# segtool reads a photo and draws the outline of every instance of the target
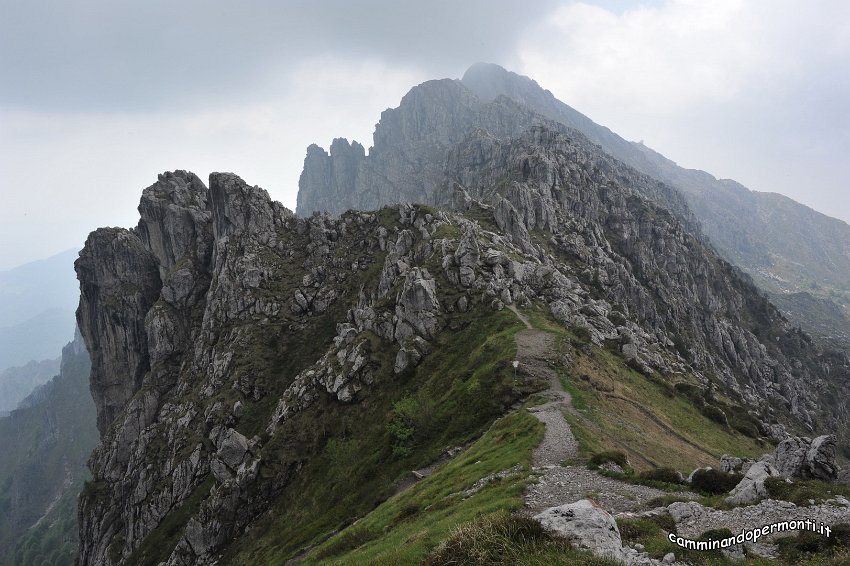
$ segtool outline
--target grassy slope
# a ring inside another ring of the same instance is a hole
[[[513,413],[497,421],[486,434],[461,455],[418,484],[390,499],[357,523],[331,539],[311,554],[304,563],[320,562],[330,564],[412,564],[422,559],[458,525],[493,512],[516,509],[522,506],[522,493],[528,480],[532,449],[542,440],[543,426],[535,418],[523,411]],[[517,473],[485,487],[466,499],[463,492],[480,479],[500,471],[516,467]]]
[[[301,549],[321,541],[391,497],[395,484],[412,470],[430,463],[449,447],[467,443],[476,438],[519,399],[528,394],[535,384],[515,384],[509,361],[515,357],[514,334],[523,327],[512,313],[475,310],[447,321],[452,326],[437,338],[433,351],[417,369],[393,376],[391,353],[379,348],[378,340],[371,336],[372,359],[381,363],[375,383],[359,403],[345,405],[323,401],[284,424],[287,428],[264,451],[274,467],[283,468],[294,454],[303,456],[303,465],[276,502],[271,512],[259,520],[249,533],[234,544],[225,555],[226,564],[281,564]],[[412,434],[402,438],[392,424],[398,423],[399,406],[415,407],[414,418],[406,423]]]
[[[533,325],[558,335],[558,348],[562,351],[569,349],[575,364],[568,370],[561,368],[563,386],[572,394],[574,410],[565,415],[580,444],[584,456],[609,449],[621,450],[629,456],[634,467],[638,469],[666,466],[688,473],[697,467],[708,465],[717,467],[721,454],[755,457],[772,450],[770,446],[710,420],[685,396],[674,390],[672,380],[660,376],[648,377],[630,368],[620,357],[601,347],[572,348],[571,344],[581,343],[574,333],[552,321],[542,308],[529,312]],[[689,376],[679,376],[677,380],[684,380]]]
[[[521,432],[537,422],[521,410],[502,419],[466,452],[417,485],[385,502],[355,524],[346,528],[306,556],[305,563],[340,564],[413,564],[425,558],[441,541],[458,536],[463,530],[453,530],[461,524],[471,529],[522,506],[521,492],[528,479],[527,474],[514,474],[466,499],[452,494],[465,489],[477,479],[495,471],[519,467],[524,470],[529,466],[531,450],[541,437]],[[649,467],[648,460],[687,471],[705,463],[717,464],[717,456],[727,452],[743,455],[760,454],[763,450],[756,441],[709,420],[684,396],[669,397],[671,389],[628,368],[621,359],[600,348],[593,348],[590,354],[578,354],[575,373],[580,371],[592,379],[584,380],[564,373],[564,382],[571,391],[576,411],[567,415],[586,452],[594,452],[609,448],[624,448],[638,467]],[[529,549],[523,559],[527,563],[577,564],[588,563],[589,557],[566,549],[542,545]],[[570,332],[553,322],[542,308],[526,312],[535,327],[553,332],[563,340],[576,339]],[[635,408],[633,402],[639,404],[659,421],[679,433],[680,438]],[[619,395],[630,402],[612,398],[610,394]],[[595,389],[604,382],[606,392]]]

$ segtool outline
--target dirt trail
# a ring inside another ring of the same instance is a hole
[[[517,357],[521,371],[534,377],[545,379],[550,385],[544,394],[549,400],[545,403],[528,410],[546,426],[543,442],[533,451],[533,465],[537,467],[556,466],[565,460],[578,458],[578,444],[563,415],[563,411],[571,408],[571,397],[562,387],[557,373],[554,368],[554,336],[549,333],[529,328],[516,334]]]
[[[547,401],[528,410],[546,426],[543,440],[533,453],[532,460],[534,469],[540,474],[539,482],[530,486],[525,493],[526,509],[533,513],[549,507],[570,503],[589,496],[596,500],[611,512],[631,511],[650,499],[663,495],[662,491],[648,487],[629,484],[603,476],[582,466],[562,465],[564,461],[577,460],[579,456],[579,445],[564,416],[564,412],[576,413],[572,406],[571,396],[562,387],[555,365],[555,336],[550,333],[533,329],[527,319],[515,309],[511,308],[528,328],[515,335],[520,370],[524,373],[548,381],[549,387],[544,393]]]

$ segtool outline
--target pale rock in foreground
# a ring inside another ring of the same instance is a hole
[[[681,564],[675,561],[675,556],[671,552],[661,561],[650,558],[646,553],[633,548],[623,547],[621,536],[614,517],[596,503],[586,498],[576,502],[547,509],[534,517],[550,533],[567,539],[576,548],[587,550],[596,555],[612,559],[630,566],[655,566],[661,564]]]
[[[625,557],[622,546],[621,536],[615,520],[611,515],[597,504],[587,499],[583,499],[577,502],[547,509],[534,517],[547,531],[568,539],[575,547],[588,550],[598,555],[611,557],[623,561]]]
[[[756,462],[750,466],[743,478],[735,488],[730,492],[730,496],[726,498],[726,502],[735,505],[743,505],[753,503],[761,499],[770,496],[764,482],[770,477],[775,477],[781,475],[775,467],[767,462]]]

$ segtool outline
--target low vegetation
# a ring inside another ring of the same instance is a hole
[[[710,495],[719,495],[729,493],[742,479],[743,475],[735,473],[729,473],[713,469],[703,469],[695,471],[691,479],[691,487],[695,491]]]
[[[456,527],[487,515],[508,513],[522,507],[522,494],[528,482],[532,450],[542,439],[543,425],[527,412],[519,411],[500,419],[466,451],[414,486],[383,503],[365,517],[318,547],[306,557],[304,563],[341,564],[350,565],[365,564],[415,564],[427,557],[440,543],[448,539]],[[508,536],[512,527],[508,521],[479,525],[481,529],[496,528],[491,536]],[[517,472],[500,479],[495,478],[473,493],[464,493],[483,479],[503,470],[513,470]],[[432,564],[440,563],[438,557],[433,557]],[[521,528],[515,534],[525,532]]]
[[[831,499],[838,495],[850,498],[850,487],[841,484],[831,483],[815,480],[794,480],[790,482],[781,477],[766,478],[765,485],[771,498],[790,501],[800,506],[808,506],[810,502],[819,503]]]
[[[541,386],[515,379],[509,361],[515,358],[514,334],[523,328],[513,313],[476,310],[452,318],[453,330],[438,337],[433,350],[418,367],[394,376],[392,369],[394,357],[376,341],[370,349],[373,362],[380,365],[368,398],[348,405],[321,401],[282,425],[287,429],[263,450],[270,472],[301,467],[275,503],[272,514],[264,517],[226,553],[223,560],[230,564],[281,564],[301,550],[322,544],[333,532],[340,532],[315,552],[328,553],[326,559],[348,553],[374,537],[389,541],[386,525],[397,525],[405,534],[402,540],[392,539],[391,545],[422,559],[461,519],[472,520],[480,510],[496,511],[518,506],[527,477],[505,478],[475,494],[474,498],[442,501],[448,494],[463,490],[489,474],[530,462],[530,451],[539,441],[543,426],[527,414],[494,424],[478,449],[472,448],[446,466],[448,476],[436,474],[404,493],[411,495],[399,500],[392,498],[397,484],[408,480],[411,471],[436,461],[446,449],[475,441],[508,409]],[[413,533],[406,530],[423,515],[429,524]],[[378,528],[369,527],[374,517],[383,517]],[[390,508],[386,517],[377,511]],[[430,486],[433,492],[420,492]]]
[[[801,531],[795,536],[782,538],[777,541],[777,545],[781,558],[785,561],[792,564],[800,563],[819,564],[850,564],[850,524],[838,524],[832,526],[831,536],[826,537],[818,533],[807,531]]]
[[[482,517],[459,527],[426,558],[423,566],[474,565],[492,566],[503,565],[537,565],[541,564],[562,565],[615,566],[618,562],[594,556],[587,552],[573,549],[566,540],[550,536],[535,520],[514,516],[503,512]]]

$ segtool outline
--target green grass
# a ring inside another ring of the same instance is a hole
[[[604,476],[634,485],[640,485],[654,488],[662,491],[675,492],[685,492],[690,491],[689,485],[656,479],[650,473],[644,472],[637,473],[630,468],[621,473],[605,470],[600,470],[597,472]]]
[[[453,332],[444,332],[434,341],[432,353],[424,358],[420,366],[393,376],[393,352],[375,340],[371,352],[372,361],[378,365],[373,386],[359,402],[345,405],[321,398],[309,409],[289,419],[263,449],[264,465],[260,474],[289,474],[290,480],[277,499],[270,514],[259,519],[251,531],[226,551],[224,561],[230,564],[281,564],[304,548],[320,543],[337,530],[342,530],[358,517],[364,516],[393,495],[393,486],[413,469],[429,464],[448,448],[465,444],[480,436],[493,421],[540,385],[515,380],[509,363],[515,356],[514,333],[524,328],[512,312],[479,310],[452,317]],[[350,531],[346,536],[349,544],[377,536],[370,529]]]
[[[833,524],[831,535],[827,537],[811,531],[800,531],[796,536],[780,538],[777,542],[779,553],[782,559],[791,564],[847,564],[850,560],[850,524]]]
[[[565,388],[573,397],[574,413],[569,419],[585,457],[601,449],[615,449],[625,452],[636,469],[644,470],[656,467],[670,467],[686,475],[693,469],[707,465],[717,466],[722,454],[757,457],[768,448],[756,440],[709,419],[685,395],[678,395],[671,385],[658,375],[648,377],[627,366],[621,358],[601,347],[592,347],[590,355],[577,350],[572,351],[575,363],[569,375],[562,376]]]
[[[790,501],[800,506],[808,506],[811,500],[818,504],[826,500],[832,499],[838,494],[850,498],[850,487],[840,484],[836,484],[815,480],[795,480],[789,483],[784,478],[775,477],[766,479],[765,486],[771,498]]]
[[[514,516],[503,512],[485,516],[460,526],[423,561],[424,566],[463,565],[488,566],[561,565],[616,566],[618,562],[594,556],[588,552],[573,549],[566,540],[554,537],[545,532],[541,525],[532,519]]]
[[[543,425],[528,413],[520,410],[499,420],[465,452],[416,485],[388,500],[360,521],[332,538],[308,555],[304,563],[341,564],[417,564],[459,525],[487,514],[516,510],[522,506],[522,493],[528,481],[532,450],[542,439]],[[467,498],[462,493],[480,479],[518,465],[520,472],[491,483]]]

